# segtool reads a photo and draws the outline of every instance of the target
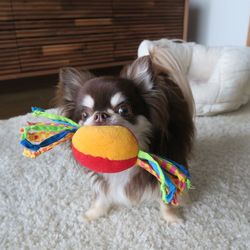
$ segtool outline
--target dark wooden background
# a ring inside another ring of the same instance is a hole
[[[13,94],[16,85],[23,90],[29,90],[38,86],[52,86],[51,82],[55,80],[59,68],[67,65],[92,69],[112,69],[109,73],[136,58],[138,45],[143,39],[178,38],[185,38],[187,22],[187,1],[182,0],[65,0],[0,0],[0,89],[1,93]],[[27,97],[26,101],[27,105],[34,99]],[[1,116],[0,111],[0,118],[6,117],[10,115]],[[6,97],[6,104],[10,98]],[[35,77],[30,80],[26,77]],[[26,108],[23,112],[19,110],[18,113],[24,113]],[[49,94],[45,91],[44,96]],[[12,115],[18,114],[14,111]]]

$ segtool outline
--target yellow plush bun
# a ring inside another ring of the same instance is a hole
[[[134,135],[127,128],[120,126],[83,126],[75,133],[72,139],[72,146],[74,154],[77,160],[83,165],[95,171],[100,172],[117,172],[123,170],[132,166],[136,161],[139,148],[137,141]]]

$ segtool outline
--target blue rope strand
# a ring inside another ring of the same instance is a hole
[[[40,148],[45,147],[55,142],[60,140],[70,133],[73,133],[78,129],[74,128],[70,130],[63,131],[50,137],[46,139],[40,143],[38,144],[34,144],[27,140],[28,139],[23,139],[20,143],[20,144],[29,149],[33,151],[38,151]]]

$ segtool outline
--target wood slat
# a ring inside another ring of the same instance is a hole
[[[19,30],[52,29],[74,29],[72,28],[90,29],[97,27],[101,29],[105,26],[114,27],[118,25],[126,26],[123,24],[130,25],[137,25],[141,24],[145,25],[150,24],[150,25],[155,24],[161,25],[164,24],[171,25],[177,22],[181,24],[182,18],[173,17],[169,16],[157,16],[157,17],[146,19],[138,18],[115,18],[111,22],[109,18],[105,19],[95,18],[90,20],[94,20],[90,22],[88,18],[86,23],[92,23],[91,25],[85,26],[84,19],[52,20],[38,20],[22,21],[18,21],[16,24],[15,29],[19,31]],[[0,24],[0,30],[1,28],[1,22]],[[79,25],[81,27],[75,27]],[[96,24],[98,23],[98,25],[93,25]],[[5,28],[8,29],[8,27]]]
[[[9,49],[16,50],[17,48],[17,44],[15,39],[7,40],[1,40],[0,38],[0,46],[1,52],[3,49],[7,49],[5,50]]]
[[[13,5],[23,7],[21,8],[26,8],[32,6],[34,7],[47,6],[53,7],[58,6],[67,6],[70,8],[76,8],[83,5],[86,6],[96,5],[111,6],[111,0],[106,0],[102,2],[99,1],[101,0],[73,0],[75,1],[69,0],[52,0],[54,1],[48,0],[12,0]],[[9,2],[9,0],[0,0],[4,2]]]
[[[96,26],[91,29],[89,26],[86,30],[80,27],[64,28],[65,27],[61,28],[53,29],[55,28],[47,29],[41,29],[21,30],[17,30],[16,32],[16,36],[19,40],[19,38],[40,37],[49,37],[53,36],[53,37],[57,36],[58,37],[68,35],[87,35],[99,33],[101,29],[104,34],[106,33],[110,34],[113,32],[113,28],[108,26],[101,27]]]
[[[41,46],[23,47],[18,49],[19,53],[19,54],[22,58],[27,57],[39,57],[43,55],[44,48],[50,52],[53,51],[52,53],[60,54],[71,53],[75,51],[79,53],[79,52],[86,53],[92,53],[95,51],[104,50],[108,50],[112,51],[113,49],[113,41],[100,41],[102,42],[98,42],[92,43],[93,42],[85,43],[65,44],[61,44],[45,46]],[[65,45],[65,50],[63,49],[64,47]],[[77,48],[81,47],[81,49]]]
[[[19,72],[20,74],[20,70],[16,68],[12,69],[13,68],[10,68],[6,69],[1,69],[0,72],[0,80],[3,80],[12,79],[14,73],[18,74]]]
[[[113,23],[112,18],[95,18],[93,19],[75,19],[74,24],[77,26],[95,26],[102,25],[100,26],[107,25],[111,25]]]
[[[17,79],[19,78],[28,77],[41,76],[46,75],[57,74],[59,71],[58,67],[57,69],[53,69],[38,71],[34,71],[15,73],[13,72],[12,74],[0,75],[0,81],[5,80]],[[110,62],[98,63],[91,65],[87,65],[83,67],[81,66],[83,65],[78,65],[79,69],[81,68],[86,69],[97,69],[110,67],[126,65],[132,61],[130,60],[124,60],[126,61]]]
[[[113,51],[111,50],[106,49],[108,50],[101,50],[89,53],[88,52],[84,53],[73,52],[68,54],[56,54],[44,55],[40,55],[39,60],[39,62],[48,62],[53,61],[57,59],[64,60],[64,59],[79,58],[86,59],[88,56],[90,61],[93,60],[97,59],[102,55],[111,55],[112,57]],[[21,62],[25,62],[32,63],[32,62],[36,63],[37,61],[38,56],[23,56],[20,58]]]
[[[2,49],[0,53],[0,58],[8,58],[16,56],[14,57],[17,58],[17,50],[13,49]]]
[[[60,57],[65,58],[73,57],[76,55],[84,58],[89,55],[93,57],[97,57],[102,54],[105,54],[112,55],[113,51],[113,46],[107,47],[109,46],[104,46],[106,47],[99,47],[95,49],[89,50],[87,47],[86,50],[82,48],[79,50],[72,51],[74,50],[72,50],[64,52],[66,48],[62,48],[62,50],[52,49],[54,50],[46,50],[46,52],[45,53],[43,49],[42,52],[38,47],[37,51],[29,52],[25,54],[23,52],[19,53],[20,57],[21,60],[32,61],[36,61],[38,57],[40,61],[41,60],[47,60],[45,61],[53,60]],[[78,46],[81,47],[81,45]]]
[[[35,39],[33,38],[28,38],[18,39],[18,41],[17,42],[19,47],[24,47],[42,45],[46,45],[61,44],[62,40],[65,44],[78,43],[79,41],[84,42],[97,42],[101,40],[105,41],[109,41],[112,40],[113,36],[113,34],[112,33],[108,34],[104,34],[100,33],[101,34],[91,34],[87,36],[80,35],[78,36],[73,36],[47,37],[39,37]]]
[[[82,44],[74,44],[72,45],[57,45],[43,46],[42,49],[42,53],[44,56],[49,55],[59,55],[63,53],[64,55],[68,53],[71,53],[75,51],[82,51],[84,47],[84,45]]]
[[[147,15],[150,16],[152,15],[153,16],[161,14],[163,15],[170,14],[174,15],[178,14],[182,12],[183,15],[183,8],[181,7],[179,7],[174,10],[174,11],[170,8],[157,8],[152,10],[142,9],[124,9],[115,11],[115,17],[116,15],[125,14],[130,14],[128,13],[137,14],[139,16]]]
[[[14,19],[17,20],[41,20],[52,19],[50,20],[57,19],[70,19],[77,18],[79,19],[87,17],[88,18],[96,18],[101,16],[102,17],[110,17],[111,13],[102,9],[98,10],[90,11],[89,10],[69,13],[60,13],[58,12],[57,14],[53,12],[49,13],[48,12],[40,13],[31,13],[27,12],[27,13],[18,14],[18,16],[15,12]],[[11,20],[10,16],[9,18],[5,20]]]
[[[95,60],[91,60],[89,63],[87,60],[89,58],[73,59],[56,60],[49,62],[39,62],[35,63],[23,62],[21,64],[23,70],[22,71],[22,72],[36,70],[40,70],[55,69],[57,68],[58,69],[61,67],[67,66],[90,65],[88,66],[94,65],[98,63],[110,62],[114,62],[114,61],[113,57],[107,56],[100,56],[99,58]]]
[[[14,21],[0,21],[0,29],[1,33],[3,31],[8,31],[8,32],[16,30],[15,29],[15,25]]]
[[[136,39],[137,41],[141,41],[148,38],[154,37],[155,32],[149,32],[139,33],[135,34],[131,32],[127,32],[123,34],[121,33],[114,38],[116,42],[118,40],[122,40],[126,39],[127,36],[133,36],[133,39]],[[157,36],[164,37],[169,36],[177,38],[181,36],[178,34],[182,34],[182,31],[175,30],[173,31],[161,31],[161,35],[159,35]]]
[[[166,15],[168,14],[164,11],[146,13],[142,12],[132,12],[130,11],[126,13],[124,12],[119,13],[117,12],[112,16],[115,18],[134,18],[138,17],[143,18],[157,18],[159,16]],[[173,18],[175,16],[177,18],[181,16],[179,15],[181,12],[181,10],[179,14],[177,13],[172,13]]]
[[[126,37],[133,36],[134,34],[138,35],[141,34],[158,33],[170,31],[170,32],[173,31],[180,29],[179,26],[170,26],[164,25],[166,26],[154,26],[156,27],[150,26],[141,26],[141,28],[137,27],[130,27],[128,26],[126,30],[126,28],[118,27],[114,28],[116,35],[115,37],[122,36],[128,36]]]

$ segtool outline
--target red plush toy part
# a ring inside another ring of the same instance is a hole
[[[96,172],[103,173],[113,173],[122,171],[134,166],[137,160],[139,150],[138,143],[134,135],[127,128],[119,126],[86,126],[79,128],[72,138],[72,147],[73,153],[77,161],[82,165]]]

